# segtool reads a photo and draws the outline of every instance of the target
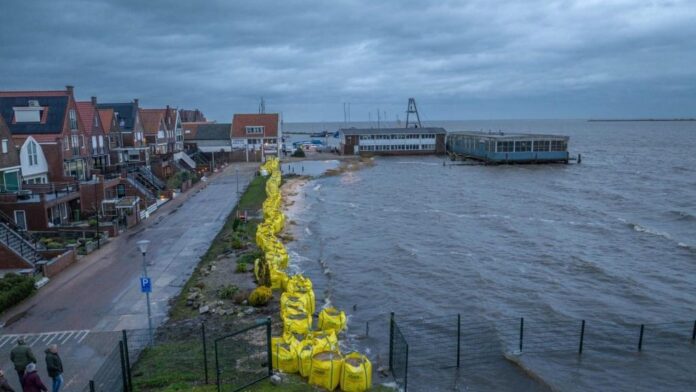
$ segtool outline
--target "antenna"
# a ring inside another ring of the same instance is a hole
[[[406,114],[406,123],[405,127],[408,128],[410,124],[412,124],[414,128],[422,128],[421,122],[419,116],[415,100],[414,98],[409,98],[407,111]],[[412,113],[415,114],[416,119],[415,122],[410,122],[410,116]]]
[[[259,109],[259,114],[265,114],[265,102],[263,97],[260,98]]]

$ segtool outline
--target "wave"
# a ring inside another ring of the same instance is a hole
[[[686,211],[678,210],[672,210],[667,213],[676,219],[682,221],[687,221],[689,222],[696,221],[696,216],[692,213]]]
[[[675,240],[671,235],[665,232],[649,228],[639,224],[635,223],[628,222],[624,219],[618,218],[621,222],[632,228],[635,231],[639,233],[643,233],[654,236],[663,238],[677,244],[676,245],[680,248],[686,249],[696,253],[696,245],[687,244],[683,242]]]

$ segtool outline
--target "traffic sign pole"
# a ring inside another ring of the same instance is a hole
[[[149,338],[150,342],[150,346],[154,346],[153,332],[151,310],[150,297],[151,285],[151,281],[148,276],[147,271],[146,257],[146,253],[143,253],[143,279],[148,283],[146,286],[145,281],[141,281],[141,290],[145,291],[147,304],[148,322]],[[144,289],[149,288],[149,291]]]

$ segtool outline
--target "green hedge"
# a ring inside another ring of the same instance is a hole
[[[12,273],[8,273],[4,277],[0,279],[0,313],[22,301],[24,299],[28,297],[35,291],[34,278],[30,276],[23,276]]]

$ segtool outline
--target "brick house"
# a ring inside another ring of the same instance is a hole
[[[10,131],[1,115],[0,117],[0,193],[11,192],[18,192],[21,188],[21,165],[18,151],[13,142]]]
[[[56,91],[22,91],[0,92],[0,112],[10,131],[15,145],[21,146],[20,155],[25,182],[30,183],[60,182],[74,180],[84,180],[90,177],[91,159],[86,143],[85,135],[79,120],[72,86],[67,86],[66,90]]]
[[[135,98],[132,102],[122,103],[98,103],[97,108],[100,112],[104,110],[104,114],[108,117],[109,109],[113,112],[112,122],[115,121],[110,128],[110,134],[114,137],[117,146],[112,150],[116,159],[111,161],[112,165],[124,166],[135,165],[149,165],[150,157],[149,149],[145,141],[139,107],[139,100]]]
[[[96,108],[97,98],[93,96],[90,101],[77,102],[76,104],[79,118],[85,133],[86,138],[92,161],[91,163],[92,169],[95,169],[103,173],[110,164],[109,153],[109,143],[105,140],[106,136],[106,132],[101,120],[99,113]]]
[[[280,116],[276,113],[267,114],[235,114],[233,117],[231,138],[233,154],[236,160],[238,155],[243,156],[242,160],[249,161],[259,161],[263,160],[265,155],[279,155],[282,137],[282,131],[280,128]]]

